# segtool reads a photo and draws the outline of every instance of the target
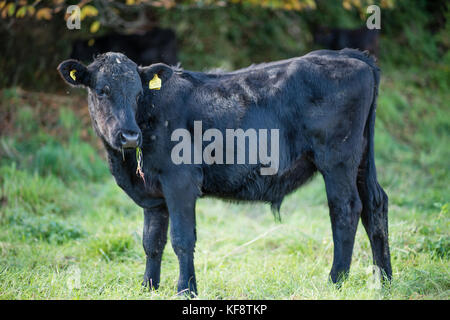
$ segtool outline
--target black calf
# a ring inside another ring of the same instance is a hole
[[[166,242],[169,220],[172,245],[179,261],[180,273],[178,284],[178,292],[197,292],[194,267],[194,251],[196,239],[195,203],[200,196],[210,196],[238,200],[268,202],[277,211],[285,195],[293,191],[319,171],[325,179],[334,243],[334,257],[330,277],[335,283],[347,275],[350,266],[355,235],[360,215],[370,239],[375,264],[390,278],[391,270],[388,241],[387,197],[377,181],[373,145],[376,102],[379,82],[379,70],[372,58],[357,50],[346,49],[339,51],[319,50],[299,58],[258,65],[232,72],[222,73],[204,73],[187,71],[161,64],[140,68],[122,54],[110,53],[100,56],[87,67],[73,60],[64,61],[58,68],[62,76],[69,84],[87,86],[89,94],[89,108],[95,130],[102,140],[107,151],[110,169],[118,184],[144,211],[145,219],[143,244],[148,259],[143,283],[157,288],[160,280],[161,256]],[[230,151],[225,143],[218,143],[206,158],[195,161],[198,149],[205,152],[212,147],[205,142],[226,136],[230,129],[235,133],[239,130],[246,134],[238,147]],[[138,136],[136,144],[142,151],[144,177],[137,176],[136,150],[127,149],[119,137],[125,132],[135,132]],[[257,158],[251,147],[253,132],[267,132],[267,148],[271,150],[270,154],[259,151]],[[184,141],[189,146],[183,149],[183,161],[174,160],[173,151]],[[244,161],[239,163],[239,150],[244,150]],[[189,136],[180,142],[179,130]],[[195,144],[199,134],[203,137],[199,146]],[[221,155],[233,160],[226,163]]]

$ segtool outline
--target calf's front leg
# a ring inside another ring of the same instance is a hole
[[[146,267],[143,284],[144,286],[148,286],[151,288],[158,289],[160,281],[160,274],[162,254],[167,241],[167,235],[169,219],[168,209],[164,204],[153,208],[148,208],[144,209],[143,247],[146,254]]]
[[[170,215],[171,230],[170,230],[172,246],[179,260],[179,271],[180,271],[178,283],[178,294],[183,294],[185,293],[191,296],[197,295],[197,290],[194,266],[194,252],[196,239],[195,220],[195,215],[194,210],[182,211],[174,210]]]
[[[194,266],[194,252],[196,240],[195,209],[195,205],[198,188],[193,184],[191,178],[184,179],[180,176],[173,176],[162,183],[164,194],[169,212],[170,226],[170,233],[172,246],[179,262],[179,266],[178,295],[185,294],[191,297],[197,295],[197,289]]]

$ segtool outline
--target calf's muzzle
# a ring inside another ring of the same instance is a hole
[[[123,148],[136,148],[139,146],[140,134],[136,132],[121,132],[120,135],[120,140]]]

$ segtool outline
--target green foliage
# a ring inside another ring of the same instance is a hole
[[[246,66],[255,63],[292,57],[306,51],[309,35],[302,31],[306,28],[297,14],[289,12],[265,10],[256,8],[243,8],[239,6],[231,6],[226,9],[221,8],[174,10],[166,12],[160,12],[160,22],[162,26],[175,28],[179,44],[181,49],[179,58],[184,68],[198,70],[204,70],[212,68],[232,69]]]
[[[86,130],[73,111],[61,105],[58,110],[45,110],[43,106],[31,106],[26,104],[17,109],[14,113],[15,120],[14,127],[17,132],[15,136],[0,137],[0,154],[4,153],[0,163],[13,161],[20,167],[25,167],[32,172],[36,172],[42,175],[57,175],[67,182],[75,180],[92,180],[97,181],[105,177],[108,173],[104,166],[104,160],[99,157],[98,153],[91,144],[81,139],[81,133]],[[21,101],[19,95],[8,90],[4,90],[2,104],[12,100],[11,108],[20,105]],[[46,130],[39,130],[40,123],[48,123]],[[93,138],[93,133],[88,134]]]
[[[70,143],[64,146],[58,143],[48,143],[37,151],[32,160],[31,167],[32,168],[45,175],[52,174],[56,174],[65,180],[68,181],[76,179],[97,180],[102,179],[107,172],[97,155],[95,150],[88,144],[84,142],[72,141]]]
[[[52,8],[52,20],[46,21],[27,18],[17,19],[11,28],[0,22],[0,39],[4,45],[4,55],[0,62],[0,87],[19,85],[36,90],[67,90],[56,71],[56,66],[63,60],[69,57],[74,39],[93,39],[91,31],[93,22],[101,21],[101,27],[95,36],[113,31],[118,32],[134,32],[123,21],[133,22],[139,13],[147,12],[152,18],[152,24],[176,29],[180,61],[185,68],[200,70],[211,68],[233,69],[264,61],[271,61],[301,55],[313,49],[311,29],[315,26],[324,26],[344,28],[358,28],[364,26],[367,15],[365,11],[368,4],[374,3],[381,6],[381,28],[380,61],[391,66],[426,66],[435,71],[430,79],[442,87],[448,86],[450,58],[448,36],[449,28],[447,7],[442,8],[423,0],[416,1],[412,6],[408,0],[390,1],[355,1],[351,0],[335,1],[284,0],[280,1],[217,1],[203,2],[194,1],[171,3],[162,1],[163,7],[154,7],[149,3],[130,2],[128,6],[118,5],[118,12],[123,13],[123,17],[112,15],[117,18],[109,23],[104,16],[118,2],[110,2],[112,7],[95,12],[96,0],[84,5],[82,9],[85,13],[80,30],[68,30],[65,26],[63,10],[58,10],[50,4],[40,3],[40,6]],[[285,5],[295,3],[302,3],[301,10],[284,10]],[[67,3],[61,2],[56,7],[64,7]],[[220,7],[219,2],[227,5]]]
[[[448,5],[440,2],[431,3],[424,0],[415,1],[413,6],[409,1],[404,0],[397,1],[395,10],[382,11],[382,34],[385,35],[382,39],[380,46],[383,60],[388,63],[398,65],[418,66],[422,65],[435,67],[438,66],[440,75],[443,76],[447,75],[446,81],[448,81],[448,56],[448,52],[449,47],[447,31],[449,27],[448,16]],[[439,25],[433,25],[437,20]]]
[[[8,224],[11,226],[13,231],[17,232],[17,238],[21,238],[25,241],[42,241],[54,244],[59,245],[68,241],[80,238],[87,234],[77,225],[69,225],[55,216],[47,215],[39,217],[28,217],[24,218],[19,216],[12,216]]]
[[[124,261],[128,257],[132,256],[132,249],[138,244],[131,236],[123,234],[116,234],[106,235],[100,238],[95,238],[90,241],[87,245],[86,252],[87,256],[96,257],[100,257],[108,262],[113,261]]]
[[[63,194],[59,191],[64,189],[64,185],[60,179],[56,176],[52,175],[46,177],[42,177],[37,174],[33,174],[23,170],[17,170],[15,162],[10,165],[4,165],[0,168],[0,172],[2,187],[2,196],[12,206],[5,211],[11,210],[11,214],[17,214],[22,210],[28,213],[32,213],[40,215],[51,214],[58,214],[71,209],[68,205],[67,193]]]

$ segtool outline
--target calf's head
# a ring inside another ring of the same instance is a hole
[[[125,148],[135,148],[140,146],[142,142],[142,135],[135,118],[139,100],[143,90],[137,65],[123,54],[109,52],[96,57],[94,61],[87,66],[76,60],[67,60],[62,62],[57,69],[64,80],[70,85],[87,87],[88,93],[89,110],[95,132],[111,147],[119,151]]]

